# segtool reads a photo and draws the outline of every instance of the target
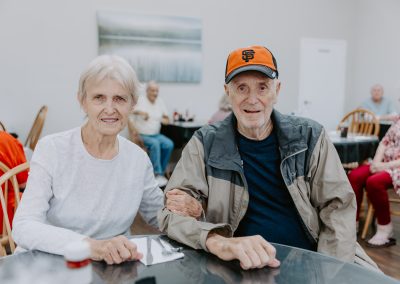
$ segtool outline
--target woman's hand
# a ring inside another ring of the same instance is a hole
[[[173,212],[183,216],[188,216],[196,218],[196,219],[200,217],[203,209],[199,201],[183,191],[178,189],[174,189],[166,192],[166,205],[167,209]]]
[[[134,243],[130,241],[123,235],[120,235],[113,238],[105,240],[96,240],[90,238],[86,239],[90,245],[91,253],[90,257],[92,260],[99,261],[104,260],[108,264],[117,264],[121,263],[125,261],[136,260],[143,258],[143,254],[137,251],[137,247]]]
[[[388,163],[380,162],[372,162],[370,166],[370,171],[371,173],[375,173],[380,172],[388,168],[389,168],[389,167]]]

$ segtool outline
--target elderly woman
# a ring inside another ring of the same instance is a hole
[[[154,178],[152,165],[146,153],[137,146],[117,134],[126,126],[128,117],[133,111],[137,98],[139,82],[134,71],[126,61],[120,57],[104,55],[96,58],[82,74],[79,83],[78,100],[87,117],[87,121],[83,126],[67,131],[47,136],[38,143],[31,161],[31,167],[26,189],[14,219],[13,237],[20,248],[31,250],[35,249],[55,254],[63,254],[68,243],[85,239],[90,243],[92,260],[104,260],[109,264],[142,258],[142,254],[136,250],[136,246],[125,237],[129,232],[130,227],[138,211],[149,224],[156,226],[156,213],[163,205],[163,195]]]
[[[377,218],[377,231],[373,237],[368,241],[367,246],[372,247],[385,247],[395,245],[396,241],[393,237],[393,225],[391,221],[390,212],[387,189],[392,187],[400,196],[400,117],[398,117],[396,122],[392,125],[379,145],[374,158],[371,164],[363,165],[351,171],[348,176],[351,184],[356,195],[357,201],[357,221],[358,223],[359,209],[362,202],[364,186],[369,198],[375,210],[375,214]]]

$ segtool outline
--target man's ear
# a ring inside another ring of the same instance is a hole
[[[229,97],[229,89],[227,84],[224,84],[224,89],[227,96]]]
[[[276,87],[275,85],[276,89],[276,95],[279,96],[281,85],[281,83],[277,78],[276,83]]]

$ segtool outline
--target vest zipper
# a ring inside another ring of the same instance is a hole
[[[317,243],[317,241],[316,237],[313,236],[313,232],[305,223],[299,212],[291,194],[290,193],[289,189],[283,174],[283,170],[282,168],[284,161],[291,157],[292,157],[306,151],[309,148],[304,148],[286,157],[281,161],[280,168],[281,174],[284,181],[285,185],[288,190],[291,197],[296,211],[302,223],[302,225],[306,230],[307,235],[313,240]],[[281,152],[281,149],[280,150]]]

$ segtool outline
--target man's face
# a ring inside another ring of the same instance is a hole
[[[266,128],[275,103],[276,103],[280,88],[280,82],[276,79],[271,79],[259,72],[253,71],[247,71],[239,74],[233,78],[231,82],[225,85],[225,91],[230,99],[233,111],[237,119],[239,129],[245,132],[244,135],[253,136],[250,134],[256,131],[262,131]]]
[[[382,100],[383,94],[383,89],[380,85],[376,85],[371,88],[371,96],[373,101],[376,102],[380,102]]]
[[[158,96],[159,91],[159,87],[157,85],[153,84],[151,85],[149,85],[147,89],[147,97],[151,103],[154,103],[156,100]]]

